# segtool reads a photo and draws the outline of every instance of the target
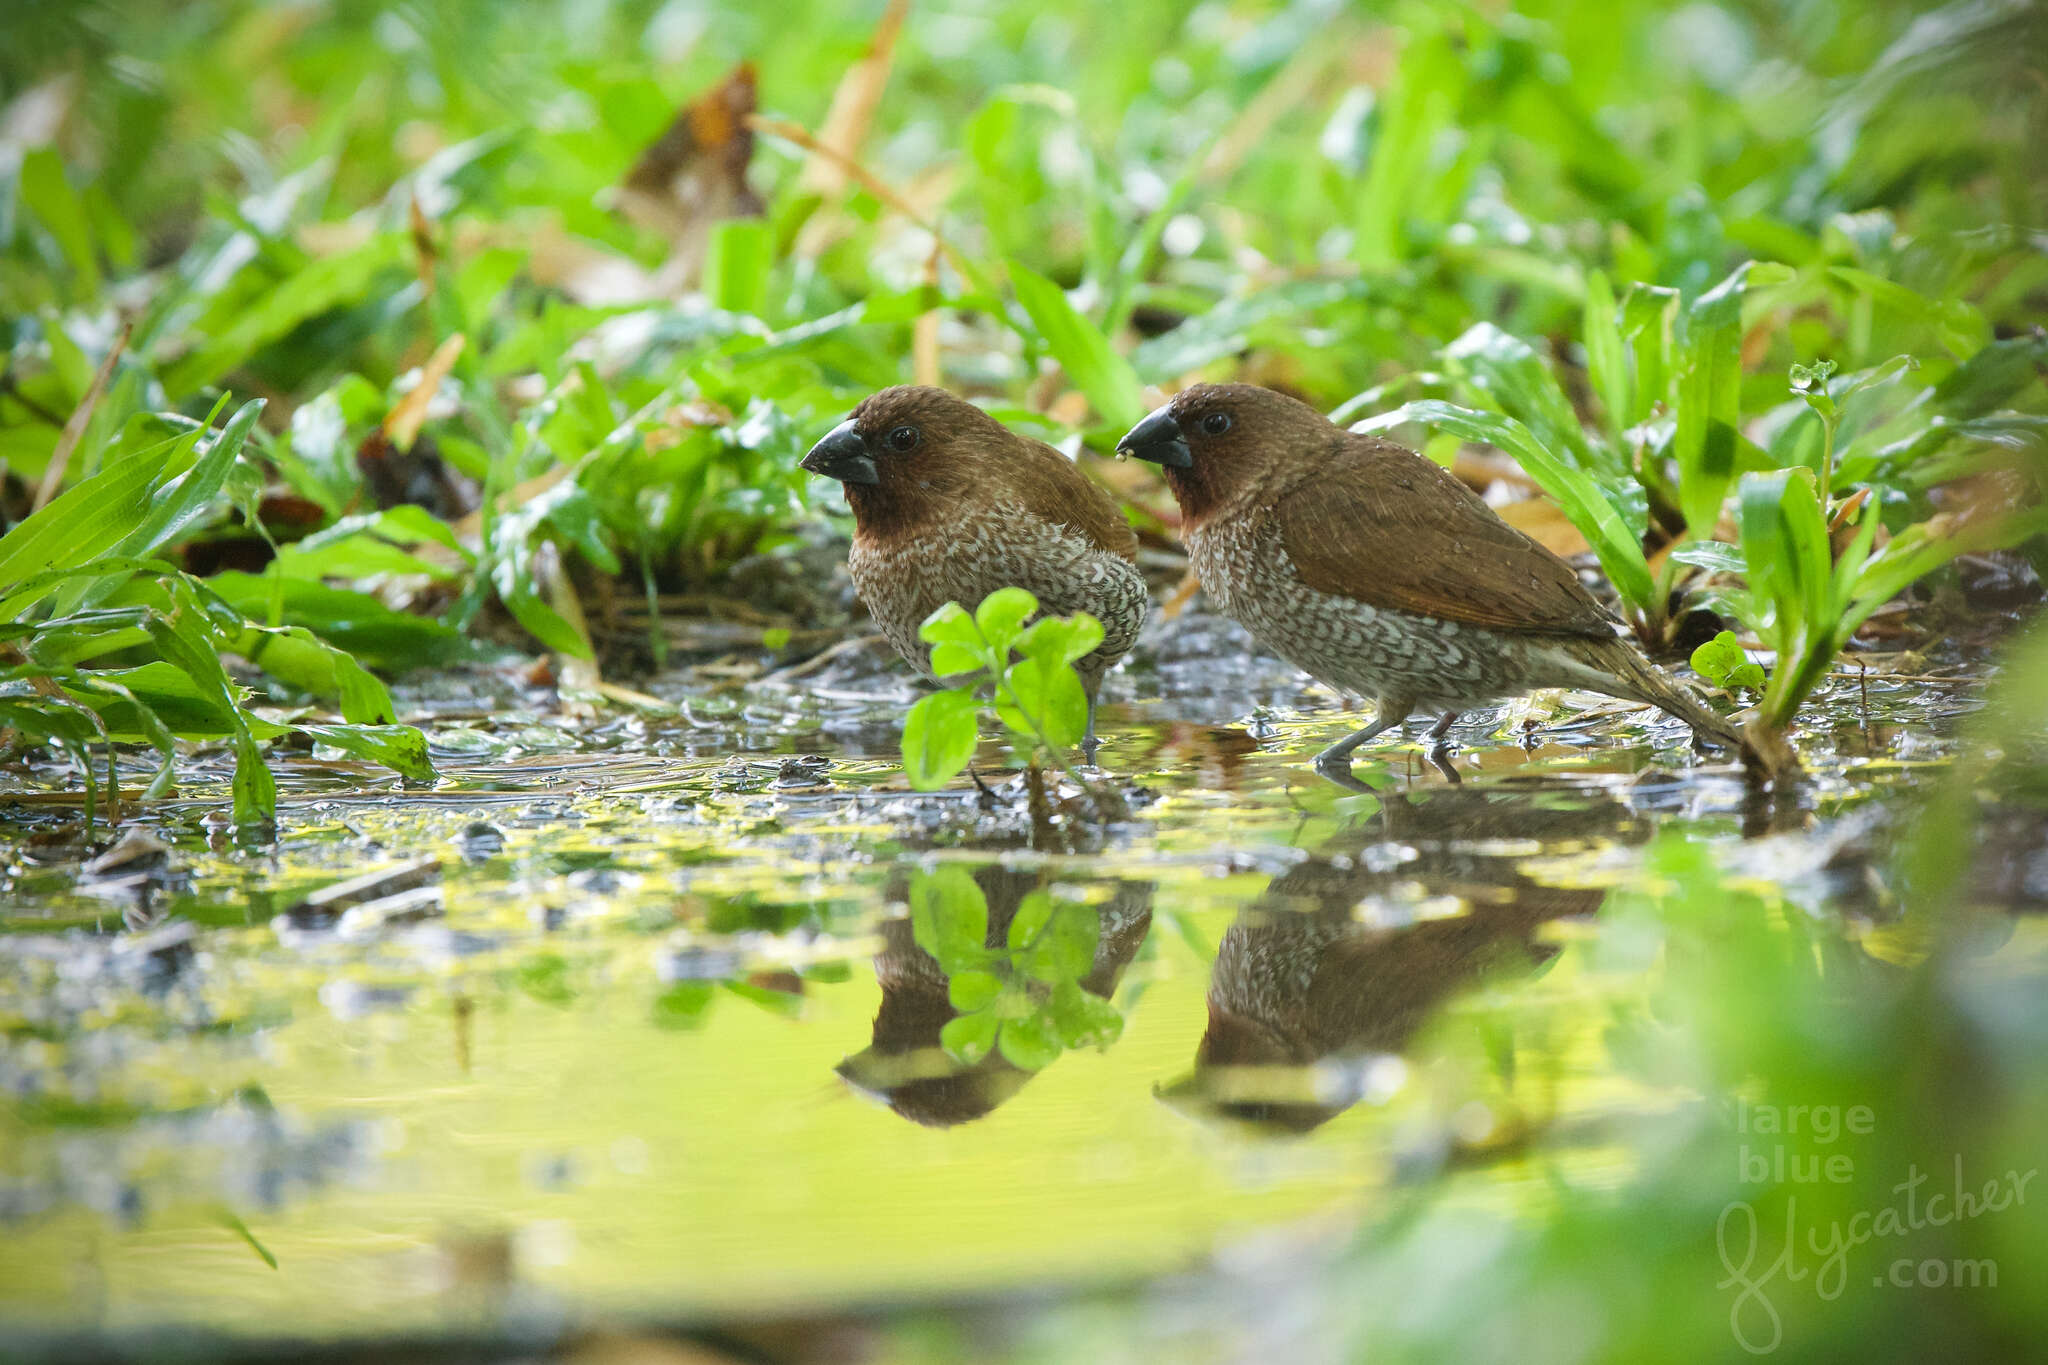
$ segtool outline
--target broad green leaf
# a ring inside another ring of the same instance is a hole
[[[1252,346],[1254,332],[1270,321],[1277,328],[1298,329],[1311,311],[1366,296],[1366,286],[1359,281],[1298,280],[1221,301],[1205,313],[1195,316],[1164,334],[1138,344],[1130,355],[1133,368],[1143,382],[1161,383],[1184,376],[1213,361],[1242,353]]]
[[[1619,464],[1608,452],[1595,453],[1585,438],[1583,427],[1546,361],[1528,343],[1487,322],[1479,322],[1451,343],[1443,352],[1446,363],[1501,411],[1520,422],[1546,450],[1563,454],[1574,467],[1590,472],[1602,468],[1619,473]]]
[[[1086,1046],[1106,1047],[1120,1038],[1125,1019],[1112,1003],[1083,989],[1073,980],[1065,980],[1055,986],[1047,1002],[1046,1012],[1064,1046],[1070,1049]]]
[[[1892,382],[1918,367],[1918,361],[1910,355],[1903,354],[1892,357],[1881,364],[1844,377],[1841,387],[1835,396],[1839,403],[1857,394]]]
[[[1368,168],[1355,196],[1355,259],[1368,274],[1385,272],[1408,256],[1404,218],[1428,182],[1429,161],[1443,133],[1451,126],[1468,79],[1466,68],[1444,32],[1421,34],[1404,49],[1388,90],[1381,95],[1378,128],[1370,146]]]
[[[998,1036],[998,1047],[1005,1060],[1023,1071],[1038,1071],[1057,1060],[1062,1050],[1056,1028],[1040,1011],[1027,1017],[1004,1022]]]
[[[392,701],[384,684],[366,671],[354,658],[300,627],[244,627],[230,633],[226,646],[283,683],[314,695],[338,700],[344,720],[358,724],[388,724],[396,718]]]
[[[986,646],[989,658],[999,661],[1007,659],[1024,623],[1040,607],[1036,599],[1028,590],[1016,587],[1006,587],[989,594],[975,610],[975,623]]]
[[[1694,670],[1716,686],[1729,691],[1740,688],[1761,689],[1766,681],[1764,670],[1743,651],[1733,631],[1722,631],[1712,639],[1697,647],[1689,659]]]
[[[378,273],[399,268],[410,248],[402,233],[384,231],[358,247],[313,259],[234,315],[226,329],[206,336],[205,343],[163,369],[163,386],[175,401],[215,383],[261,348],[307,320],[332,309],[356,302],[369,294]]]
[[[959,602],[948,602],[936,610],[920,625],[919,634],[921,639],[932,644],[948,643],[970,650],[979,655],[985,647],[985,643],[972,615]]]
[[[1751,270],[1747,263],[1685,308],[1676,347],[1677,378],[1676,421],[1672,451],[1678,469],[1680,510],[1692,537],[1711,538],[1735,470],[1740,418],[1742,296]]]
[[[155,480],[198,439],[195,435],[162,442],[75,485],[0,537],[0,590],[9,594],[0,605],[0,619],[10,620],[58,585],[50,575],[90,562],[132,534],[148,518]],[[31,580],[41,585],[31,590],[19,586]]]
[[[266,823],[275,818],[276,787],[240,704],[237,692],[219,660],[218,647],[190,595],[173,592],[176,608],[168,617],[154,617],[149,623],[150,632],[165,660],[186,673],[202,692],[234,716],[236,765],[231,783],[235,824],[246,827]]]
[[[1619,419],[1625,427],[1634,427],[1646,419],[1657,404],[1670,401],[1675,321],[1680,295],[1676,289],[1642,284],[1633,285],[1621,304],[1621,331],[1634,359],[1634,382],[1629,413]]]
[[[1117,351],[1099,329],[1077,311],[1057,284],[1014,260],[1007,266],[1017,296],[1038,336],[1074,383],[1089,399],[1102,423],[1123,431],[1141,420],[1146,414],[1139,378],[1130,361]]]
[[[448,665],[476,658],[483,652],[468,636],[430,618],[394,610],[369,594],[297,578],[229,572],[206,579],[207,587],[252,621],[265,621],[274,599],[282,611],[278,624],[304,627],[367,666],[398,673],[416,667]]]
[[[1021,898],[1006,932],[1006,943],[1009,950],[1014,953],[1025,950],[1053,919],[1055,905],[1049,892],[1042,887],[1028,893]]]
[[[962,1063],[972,1066],[982,1061],[994,1047],[1001,1022],[992,1012],[977,1012],[961,1015],[948,1021],[940,1030],[940,1042],[943,1049]]]
[[[919,873],[910,890],[910,905],[914,942],[939,963],[941,969],[949,973],[980,967],[987,959],[988,912],[985,895],[966,869],[949,864],[927,873]]]
[[[1019,653],[1048,665],[1072,663],[1084,657],[1099,647],[1104,637],[1102,624],[1088,612],[1078,612],[1070,617],[1044,617],[1034,623],[1018,638],[1015,647]]]
[[[1100,918],[1090,906],[1069,903],[1059,906],[1029,949],[1018,958],[1018,967],[1034,979],[1050,983],[1079,979],[1092,971],[1100,933]]]
[[[1002,979],[987,971],[970,970],[956,973],[950,978],[948,985],[948,999],[953,1008],[963,1013],[971,1013],[982,1009],[993,1003],[1002,992]]]
[[[1986,416],[2032,383],[2048,364],[2048,334],[2035,334],[1990,342],[1935,386],[1933,400],[1937,411],[1953,422]]]
[[[1752,590],[1773,609],[1772,631],[1781,656],[1791,652],[1804,631],[1833,628],[1834,620],[1829,598],[1831,567],[1825,522],[1813,490],[1813,473],[1802,468],[1745,475],[1740,486],[1740,529]]]
[[[119,546],[116,553],[144,556],[180,538],[206,516],[224,488],[228,476],[266,403],[262,398],[245,403],[218,434],[210,436],[191,468],[171,481],[158,491],[148,517]]]
[[[1669,555],[1672,560],[1715,572],[1742,574],[1747,571],[1747,562],[1738,548],[1725,542],[1704,540],[1692,540],[1675,547]]]
[[[432,764],[424,734],[412,726],[351,724],[331,725],[302,723],[296,728],[319,742],[392,769],[411,781],[432,783],[438,775]]]
[[[1631,423],[1634,406],[1633,379],[1620,327],[1617,304],[1605,271],[1593,270],[1588,276],[1582,328],[1590,384],[1600,399],[1611,437],[1618,442],[1624,429]]]
[[[981,650],[948,642],[943,642],[930,647],[929,663],[934,676],[943,680],[980,672],[985,667]]]
[[[963,688],[934,693],[918,700],[907,713],[902,734],[902,758],[906,778],[917,790],[933,790],[943,786],[961,771],[972,757],[977,740],[978,707],[971,689]]]
[[[1041,659],[1025,658],[1012,665],[1004,674],[1004,687],[998,690],[995,709],[1005,724],[1022,736],[1065,748],[1080,742],[1086,723],[1086,695],[1079,678],[1069,665]]]

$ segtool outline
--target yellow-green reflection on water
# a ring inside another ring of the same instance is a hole
[[[165,889],[156,909],[203,925],[167,984],[115,968],[80,975],[51,931],[118,925],[122,902],[47,876],[6,922],[22,952],[0,985],[12,1106],[0,1121],[0,1186],[11,1225],[0,1247],[0,1316],[53,1330],[186,1325],[258,1336],[421,1333],[611,1313],[675,1320],[1054,1285],[1101,1285],[1202,1265],[1249,1239],[1326,1229],[1370,1211],[1389,1184],[1473,1166],[1489,1198],[1542,1201],[1518,1154],[1540,1132],[1579,1181],[1626,1172],[1601,1119],[1668,1102],[1618,1073],[1603,1034],[1614,999],[1640,993],[1644,973],[1589,966],[1578,931],[1657,824],[1732,834],[1736,797],[1729,779],[1615,748],[1589,752],[1475,751],[1456,789],[1417,764],[1389,765],[1381,797],[1343,794],[1270,753],[1233,753],[1230,789],[1157,779],[1162,797],[1101,839],[1035,852],[1014,819],[880,791],[884,765],[843,764],[829,784],[792,791],[701,764],[569,759],[457,770],[439,793],[368,799],[301,785],[272,856],[240,853],[190,822],[165,826],[188,886]],[[961,970],[987,971],[1011,1027],[1090,992],[1122,1014],[1121,1036],[1022,1068],[991,1058],[975,1100],[889,1106],[865,1091],[889,1092],[863,1054],[945,1063],[933,1045]],[[445,915],[348,937],[271,920],[310,888],[421,854],[441,857]],[[1100,916],[1078,964],[1033,977],[1007,930],[1038,897],[1042,914]],[[950,878],[985,915],[957,948],[983,963],[942,973],[907,910]]]

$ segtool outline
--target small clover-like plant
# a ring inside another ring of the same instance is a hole
[[[1741,689],[1762,690],[1766,683],[1765,670],[1750,658],[1742,648],[1733,632],[1725,630],[1693,650],[1690,661],[1694,670],[1716,687],[1731,693]]]
[[[1071,768],[1067,752],[1083,738],[1087,721],[1087,696],[1073,664],[1100,646],[1104,633],[1098,620],[1084,612],[1068,617],[1038,616],[1039,602],[1029,591],[1011,586],[988,595],[971,615],[960,603],[949,603],[934,612],[920,627],[920,636],[929,646],[932,671],[951,685],[916,702],[906,716],[902,737],[903,766],[910,784],[920,791],[941,788],[966,767],[974,752],[984,698],[1017,739],[1061,769]]]
[[[940,1044],[956,1061],[974,1066],[994,1051],[1020,1070],[1039,1071],[1066,1050],[1090,1045],[1104,1048],[1120,1036],[1124,1019],[1112,1003],[1082,988],[1079,982],[1093,970],[1101,933],[1099,915],[1087,904],[1057,902],[1045,888],[1027,893],[1010,922],[1000,948],[988,945],[989,915],[984,892],[965,869],[949,866],[918,877],[910,896],[913,937],[949,977],[949,1002],[958,1014],[941,1029]]]

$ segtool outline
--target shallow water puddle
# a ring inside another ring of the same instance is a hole
[[[1860,864],[1841,833],[1948,747],[1863,692],[1819,738],[1811,814],[1745,812],[1740,783],[1634,712],[1563,719],[1525,746],[1468,725],[1453,786],[1412,748],[1379,751],[1367,796],[1326,784],[1301,763],[1341,722],[1279,709],[1248,727],[1206,724],[1203,705],[1125,703],[1103,762],[1129,782],[1130,818],[1035,850],[1020,796],[990,812],[969,795],[912,796],[879,751],[848,712],[779,736],[780,755],[689,757],[704,729],[678,717],[579,731],[550,720],[442,721],[434,731],[441,786],[412,793],[352,766],[288,759],[276,845],[238,848],[201,787],[149,814],[163,845],[84,873],[75,802],[25,789],[1,817],[13,852],[0,953],[0,1290],[7,1319],[52,1330],[182,1326],[249,1334],[468,1331],[610,1311],[674,1319],[1052,1284],[1096,1285],[1198,1266],[1252,1236],[1325,1230],[1370,1208],[1386,1186],[1468,1167],[1505,1198],[1539,1198],[1517,1155],[1539,1131],[1592,1173],[1620,1166],[1602,1117],[1664,1102],[1615,1073],[1601,1040],[1605,1002],[1641,983],[1582,960],[1583,927],[1656,829],[1674,824],[1723,840],[1728,862],[1830,896]],[[322,887],[395,868],[403,874],[340,904],[304,903]]]

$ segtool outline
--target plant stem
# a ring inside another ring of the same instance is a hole
[[[1823,512],[1827,511],[1832,495],[1832,484],[1834,468],[1834,450],[1839,414],[1832,416],[1820,414],[1823,430],[1823,450],[1818,491]]]

